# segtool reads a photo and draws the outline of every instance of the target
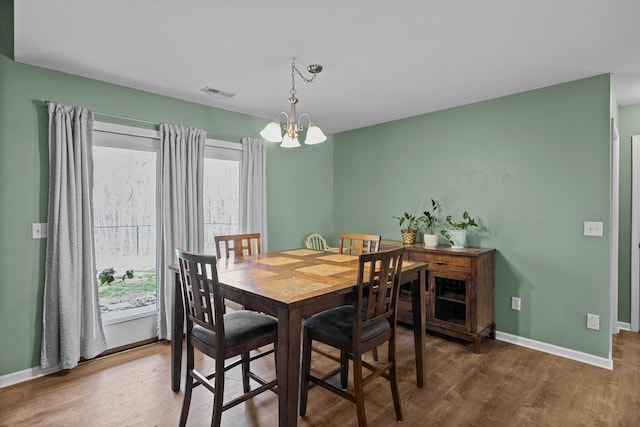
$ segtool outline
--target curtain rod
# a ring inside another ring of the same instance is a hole
[[[155,125],[159,126],[160,124],[159,122],[155,122],[144,120],[133,118],[116,115],[90,110],[95,114],[97,114],[103,116],[120,119],[131,121],[134,121],[143,123]],[[48,100],[44,100],[42,104],[46,107],[52,102]]]
[[[115,118],[124,120],[137,122],[154,125],[155,126],[159,126],[162,124],[160,122],[156,122],[117,115],[90,110],[95,114],[107,117]],[[239,139],[236,135],[223,134],[212,132],[204,129],[208,136],[224,139],[228,141],[236,141]],[[41,102],[46,108],[52,102],[48,100],[45,100]]]

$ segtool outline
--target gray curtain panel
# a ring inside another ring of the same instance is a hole
[[[267,147],[264,140],[258,138],[242,137],[243,155],[241,181],[241,229],[243,233],[260,233],[263,253],[268,250],[267,221],[266,172],[266,157]]]
[[[48,107],[49,119],[49,190],[45,286],[43,316],[43,333],[41,353],[41,368],[57,367],[67,369],[75,367],[81,357],[89,359],[95,357],[106,349],[106,342],[102,326],[98,297],[93,229],[93,173],[92,140],[93,114],[85,108],[50,103]]]
[[[158,267],[160,282],[158,300],[158,338],[171,340],[171,329],[175,299],[174,286],[175,275],[168,271],[168,266],[178,263],[174,253],[176,248],[189,251],[202,252],[204,248],[203,193],[203,182],[205,131],[179,125],[161,124],[160,129],[161,148],[162,202],[162,251],[160,263]]]

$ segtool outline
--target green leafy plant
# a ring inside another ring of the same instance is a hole
[[[470,216],[466,210],[462,217],[462,221],[458,222],[454,222],[451,215],[447,215],[446,220],[447,226],[449,227],[441,230],[441,234],[453,245],[454,243],[452,239],[450,234],[450,230],[466,230],[471,227],[476,227],[480,225],[472,218]]]
[[[435,227],[439,224],[440,221],[436,215],[436,211],[439,210],[438,203],[433,199],[431,199],[431,210],[425,210],[420,220],[424,225],[424,231],[428,234],[434,234]]]
[[[473,218],[472,219],[466,210],[463,214],[461,222],[453,222],[451,214],[447,216],[446,219],[447,224],[452,228],[450,229],[465,230],[469,228],[469,227],[478,226],[478,225]]]
[[[101,285],[107,284],[111,284],[115,279],[114,274],[115,276],[116,271],[113,267],[109,267],[104,269],[103,271],[99,273],[98,278]],[[127,270],[123,276],[119,279],[123,282],[128,278],[130,279],[134,277],[134,273],[133,270]]]
[[[99,297],[106,299],[101,304],[105,303],[107,305],[111,303],[108,299],[115,299],[118,303],[124,299],[134,299],[146,296],[155,296],[156,290],[156,274],[155,267],[147,267],[135,271],[135,276],[130,280],[122,281],[117,275],[114,281],[107,286],[99,285],[98,289]]]
[[[418,217],[415,212],[404,212],[402,216],[395,216],[392,218],[398,219],[401,230],[407,230],[416,231],[419,229],[422,222],[422,217]]]

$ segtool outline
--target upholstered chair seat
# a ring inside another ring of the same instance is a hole
[[[246,342],[263,337],[268,338],[274,334],[277,330],[277,321],[273,318],[263,314],[248,310],[241,310],[225,314],[223,318],[225,334],[225,347],[234,347],[239,346]],[[212,346],[216,346],[216,332],[212,330],[198,325],[194,325],[192,332],[193,337],[203,342]]]
[[[323,342],[337,348],[347,348],[353,341],[353,329],[354,307],[351,305],[345,305],[322,312],[309,318],[304,321],[304,327],[308,329],[312,339]],[[388,320],[384,318],[363,327],[361,333],[361,341],[369,341],[390,331],[391,326]]]

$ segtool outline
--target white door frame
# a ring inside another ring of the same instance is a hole
[[[610,218],[610,236],[609,240],[610,248],[610,316],[610,333],[615,334],[619,333],[618,313],[618,305],[619,269],[618,265],[619,253],[619,161],[620,156],[619,143],[619,133],[614,118],[611,118],[610,136],[611,142],[611,173]],[[612,342],[610,339],[610,356],[612,356]]]
[[[640,216],[640,135],[636,135],[632,137],[632,215],[631,250],[631,323],[630,330],[636,332],[640,331],[640,285],[639,281],[640,275],[640,224],[638,220]]]
[[[611,323],[610,330],[611,334],[616,334],[621,331],[618,322],[618,268],[619,236],[620,188],[620,135],[614,119],[612,117],[611,122],[611,197],[610,208],[611,212],[610,219],[609,254],[609,278],[611,301]],[[610,341],[609,354],[612,355],[612,342]]]

